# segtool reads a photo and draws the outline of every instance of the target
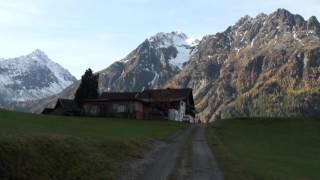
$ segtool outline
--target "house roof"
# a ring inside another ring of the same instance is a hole
[[[188,99],[191,95],[192,97],[192,89],[188,89],[166,89],[150,90],[146,90],[141,93],[138,95],[138,99],[148,102],[157,102],[172,101],[176,101]]]
[[[85,99],[80,102],[96,102],[115,101],[127,101],[131,100],[132,101],[153,102],[168,102],[184,100],[190,98],[190,95],[192,98],[192,89],[159,89],[155,90],[145,90],[141,92],[108,92],[102,93],[100,97],[97,99]]]
[[[103,99],[116,100],[122,100],[135,99],[138,93],[139,94],[138,92],[104,92],[106,93],[102,93],[99,99]]]
[[[78,110],[79,108],[79,107],[75,101],[74,100],[66,99],[58,99],[56,106],[56,108],[59,104],[63,109],[68,110]]]

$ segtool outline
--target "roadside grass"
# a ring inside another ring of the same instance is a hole
[[[262,179],[273,180],[279,179],[294,180],[311,180],[320,179],[320,174],[319,170],[320,164],[320,120],[314,119],[278,119],[256,118],[254,119],[235,119],[219,121],[209,126],[206,132],[209,143],[224,173],[226,180],[237,180],[242,179],[246,180],[255,179],[264,180]]]
[[[77,117],[64,117],[37,115],[0,110],[0,179],[107,179],[114,179],[119,175],[122,163],[133,158],[139,158],[143,152],[149,148],[150,143],[156,140],[164,140],[180,129],[185,128],[184,124],[166,121],[144,121],[129,119],[85,118]]]

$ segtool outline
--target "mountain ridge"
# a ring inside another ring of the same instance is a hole
[[[301,15],[295,15],[284,9],[280,9],[269,15],[261,14],[254,18],[247,16],[240,19],[234,26],[230,26],[226,31],[215,35],[207,36],[200,42],[197,53],[192,56],[189,65],[172,80],[168,82],[167,87],[190,87],[196,90],[195,95],[200,118],[204,121],[213,121],[222,118],[258,116],[270,116],[281,117],[293,115],[300,116],[309,115],[300,111],[310,111],[309,117],[318,115],[317,110],[318,104],[313,101],[310,97],[319,96],[311,93],[306,96],[311,104],[315,105],[315,108],[309,106],[304,102],[295,97],[289,92],[296,91],[307,91],[309,87],[300,83],[310,84],[315,88],[319,87],[319,76],[315,70],[319,65],[317,55],[313,55],[319,50],[319,22],[314,18],[310,18],[307,22]],[[308,73],[313,70],[312,75],[316,77],[311,81]],[[295,104],[301,105],[301,110],[296,109]],[[268,95],[264,91],[271,91]],[[281,104],[286,107],[281,109]],[[311,61],[313,66],[308,65]]]
[[[140,91],[144,89],[150,89],[170,87],[175,88],[193,88],[197,107],[199,112],[198,116],[203,122],[214,121],[221,118],[257,116],[279,117],[296,116],[320,116],[319,92],[320,86],[320,26],[318,20],[313,16],[306,20],[302,16],[291,13],[284,9],[279,9],[269,15],[261,13],[255,17],[245,16],[223,32],[205,36],[193,46],[186,42],[181,47],[186,45],[189,55],[180,66],[174,66],[169,62],[177,56],[179,43],[173,43],[165,39],[171,35],[186,41],[187,37],[180,33],[159,33],[155,36],[147,39],[122,60],[116,62],[100,72],[100,79],[99,83],[100,91]],[[76,85],[50,100],[51,106],[57,97],[64,97],[71,98]],[[162,35],[167,35],[164,39]]]

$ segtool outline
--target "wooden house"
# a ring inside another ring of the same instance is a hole
[[[126,118],[147,119],[166,119],[178,121],[184,121],[182,120],[191,121],[195,116],[195,107],[192,93],[192,89],[159,89],[157,90],[145,90],[141,92],[106,92],[101,94],[99,98],[95,99],[83,99],[78,102],[80,103],[72,103],[67,100],[70,104],[70,106],[63,106],[65,100],[59,100],[56,106],[53,110],[45,110],[44,113],[49,111],[49,114],[58,114],[65,115],[78,113],[83,116],[106,117]]]

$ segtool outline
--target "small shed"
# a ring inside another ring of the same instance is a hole
[[[71,116],[75,116],[80,115],[80,108],[74,100],[66,99],[58,99],[58,100],[54,108],[52,109],[45,109],[44,112],[45,114],[62,115]]]
[[[53,114],[51,113],[55,110],[52,108],[45,108],[42,112],[42,114]]]

